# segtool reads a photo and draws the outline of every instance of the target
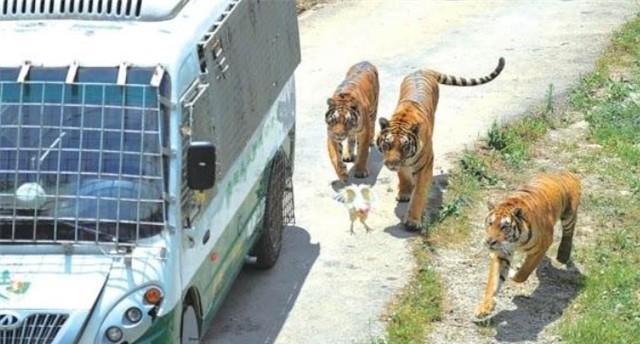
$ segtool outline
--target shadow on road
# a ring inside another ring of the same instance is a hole
[[[310,242],[310,235],[305,229],[295,226],[290,226],[285,229],[283,246],[279,260],[274,269],[263,271],[247,267],[242,270],[214,319],[208,332],[204,338],[203,343],[245,343],[268,344],[274,342],[282,328],[298,296],[308,274],[320,254],[320,244],[314,244]]]
[[[540,332],[551,323],[560,317],[568,305],[577,295],[584,277],[580,271],[570,262],[566,270],[555,268],[546,256],[535,272],[539,280],[539,285],[530,296],[519,295],[514,297],[513,301],[517,306],[516,310],[502,311],[495,315],[491,321],[496,327],[497,332],[495,339],[501,342],[511,342],[536,341]]]
[[[368,161],[368,166],[369,176],[366,178],[356,178],[353,176],[354,172],[353,163],[350,163],[349,173],[349,177],[347,181],[348,184],[367,184],[373,186],[376,184],[379,174],[383,166],[382,155],[375,146],[371,146]],[[346,185],[339,180],[335,180],[331,182],[331,186],[336,193]]]
[[[429,222],[437,216],[443,204],[443,194],[448,184],[448,174],[444,173],[438,175],[434,175],[428,197],[426,209],[422,216]],[[401,223],[395,225],[387,227],[384,231],[394,237],[403,239],[416,236],[420,234],[415,232],[407,232]],[[408,209],[409,202],[397,202],[394,210],[396,217],[402,221]]]
[[[353,165],[349,172],[349,182],[356,184],[367,184],[373,186],[376,184],[378,176],[383,166],[382,155],[379,151],[376,146],[371,146],[368,161],[368,165],[369,177],[360,179],[353,177]]]

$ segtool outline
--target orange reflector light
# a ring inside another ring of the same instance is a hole
[[[162,293],[159,288],[153,287],[151,287],[145,292],[144,297],[144,301],[149,304],[151,304],[158,305],[162,300]]]

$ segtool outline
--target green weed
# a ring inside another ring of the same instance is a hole
[[[499,153],[503,159],[513,167],[523,167],[523,164],[531,157],[532,151],[532,143],[539,139],[547,132],[550,127],[549,123],[544,117],[538,116],[527,116],[504,126],[499,126],[494,122],[487,134],[487,144],[489,148]]]
[[[494,121],[487,134],[487,143],[489,148],[495,150],[500,151],[506,148],[508,144],[508,138],[505,131],[500,127],[496,121]]]
[[[462,172],[469,175],[481,183],[485,183],[490,185],[494,185],[497,181],[496,177],[491,173],[489,171],[489,167],[487,163],[481,158],[479,154],[471,151],[465,151],[458,163]]]
[[[413,252],[417,261],[417,268],[411,281],[403,290],[388,316],[387,339],[376,339],[375,343],[398,344],[423,343],[425,332],[430,323],[440,319],[442,299],[442,287],[440,279],[430,263],[430,249],[425,242],[414,242]]]
[[[545,97],[545,115],[550,114],[554,112],[554,95],[553,93],[554,89],[554,85],[553,84],[549,84]]]

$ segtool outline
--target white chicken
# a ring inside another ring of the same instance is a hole
[[[359,185],[350,185],[343,188],[335,195],[335,199],[345,204],[348,209],[351,223],[350,230],[351,234],[354,234],[354,222],[357,218],[363,225],[368,233],[372,230],[366,223],[367,218],[375,200],[374,194],[370,186],[365,184],[361,184]]]

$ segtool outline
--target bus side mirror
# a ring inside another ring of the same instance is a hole
[[[188,148],[187,155],[187,184],[190,189],[201,191],[211,189],[215,183],[216,169],[215,163],[216,161],[216,150],[214,145],[209,142],[192,142]]]

